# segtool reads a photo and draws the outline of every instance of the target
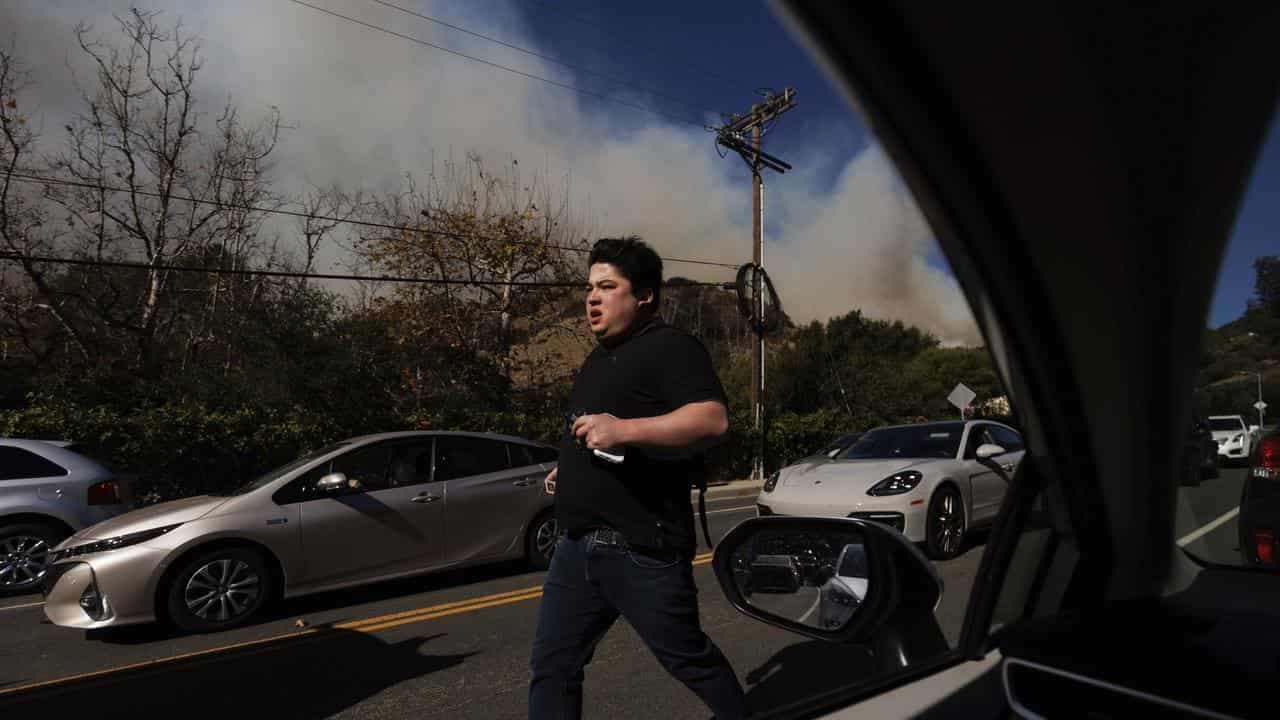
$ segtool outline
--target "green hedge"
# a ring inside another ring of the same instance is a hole
[[[555,412],[472,412],[460,409],[390,419],[378,427],[343,428],[302,407],[211,409],[199,404],[161,405],[125,411],[106,406],[82,406],[67,402],[35,399],[24,409],[0,414],[0,436],[73,440],[86,446],[91,452],[117,470],[137,476],[139,497],[149,502],[227,490],[304,452],[344,437],[375,432],[415,429],[483,431],[503,433],[555,444],[563,429],[563,419]],[[837,435],[852,431],[832,412],[822,411],[807,415],[783,414],[769,421],[766,469],[772,471],[816,450]],[[732,479],[750,476],[755,436],[747,410],[734,409],[729,438],[710,453],[712,479]]]

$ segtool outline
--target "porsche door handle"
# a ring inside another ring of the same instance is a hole
[[[411,497],[411,502],[420,503],[431,503],[441,499],[441,497],[430,493],[425,492]]]

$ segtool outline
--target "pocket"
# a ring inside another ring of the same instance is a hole
[[[642,551],[635,549],[629,549],[626,554],[632,563],[638,567],[645,569],[664,569],[673,567],[681,561],[682,555],[677,551]]]

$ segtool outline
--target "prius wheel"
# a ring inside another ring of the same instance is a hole
[[[935,560],[949,560],[960,554],[965,534],[965,517],[962,500],[958,492],[950,486],[944,486],[935,492],[928,506],[926,525],[926,548],[928,556]]]
[[[21,524],[0,527],[0,597],[38,592],[47,569],[49,553],[61,540],[63,535],[46,526],[38,524]]]
[[[526,546],[526,555],[530,564],[537,570],[545,570],[549,568],[558,538],[558,523],[553,511],[547,510],[537,516],[530,525]]]
[[[168,586],[166,601],[169,619],[181,629],[196,632],[208,632],[234,627],[247,621],[265,602],[271,590],[271,577],[261,554],[246,548],[225,548],[198,555],[183,565]]]

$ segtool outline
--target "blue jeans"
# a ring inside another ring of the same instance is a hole
[[[684,552],[652,553],[595,544],[591,534],[575,539],[562,536],[556,548],[544,586],[532,655],[529,712],[531,720],[576,720],[582,716],[582,686],[585,669],[597,644],[620,615],[628,621],[667,671],[700,697],[719,720],[744,717],[744,692],[726,658],[700,627],[691,557]]]

